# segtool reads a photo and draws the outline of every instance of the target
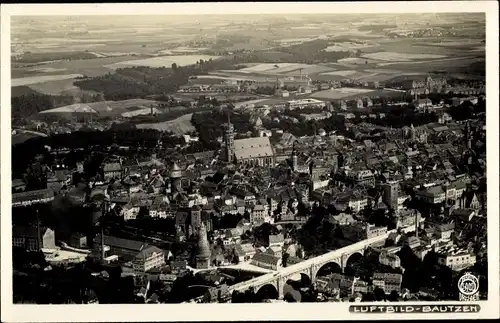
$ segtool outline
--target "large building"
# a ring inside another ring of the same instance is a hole
[[[102,239],[99,233],[94,239],[94,249],[101,250],[101,244],[104,243],[104,250],[108,249],[112,253],[122,257],[127,260],[132,260],[140,251],[145,249],[149,245],[145,242],[121,238],[110,236],[104,235]]]
[[[43,249],[56,249],[55,239],[55,235],[54,231],[48,228],[41,228],[37,226],[14,226],[12,239],[13,247],[18,247],[23,248],[28,251],[39,251]]]
[[[176,164],[178,163],[174,163],[170,173],[171,187],[171,192],[174,197],[177,194],[182,192],[182,176],[183,176],[181,168]]]
[[[98,112],[90,107],[88,104],[82,103],[78,103],[70,105],[47,110],[41,111],[38,116],[43,119],[49,120],[60,119],[70,120],[72,121],[84,123],[91,121],[99,116]]]
[[[259,166],[269,166],[274,165],[275,161],[274,151],[270,141],[269,137],[255,137],[251,138],[239,139],[234,141],[234,153],[235,161],[239,164],[245,164]]]
[[[421,77],[417,76],[413,76],[413,77],[389,83],[389,87],[395,87],[400,88],[407,91],[408,93],[413,95],[418,94],[426,94],[432,92],[440,91],[447,83],[446,79],[437,77],[433,79],[431,76]]]
[[[154,268],[162,268],[165,264],[165,256],[164,252],[160,249],[154,246],[147,246],[139,252],[134,258],[132,262],[133,266],[134,273],[137,275],[142,275]]]
[[[287,102],[287,104],[288,108],[292,110],[295,109],[302,109],[308,107],[318,107],[322,108],[326,106],[326,103],[323,101],[311,98],[307,98],[305,99],[291,100]]]

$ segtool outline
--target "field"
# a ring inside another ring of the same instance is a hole
[[[371,59],[354,57],[349,57],[351,58],[346,58],[338,60],[338,63],[344,65],[365,65],[365,63],[372,64],[376,63],[380,63],[380,61]]]
[[[105,66],[107,65],[124,61],[130,60],[132,56],[126,56],[122,57],[112,57],[88,59],[83,60],[61,61],[27,66],[23,64],[12,63],[11,78],[19,78],[31,76],[50,75],[54,75],[62,74],[59,72],[63,70],[70,74],[82,74],[91,77],[104,75],[112,71]],[[139,56],[138,58],[144,58]],[[43,69],[42,71],[38,69]]]
[[[80,74],[62,74],[58,75],[47,75],[27,77],[19,78],[15,78],[11,80],[11,86],[13,87],[17,86],[30,85],[47,82],[62,80],[74,79],[74,78],[83,76]]]
[[[345,98],[367,94],[375,90],[368,89],[348,88],[339,88],[337,89],[332,89],[313,93],[310,97],[317,99],[338,100],[345,99]]]
[[[180,46],[182,47],[178,47],[171,49],[165,49],[158,52],[157,53],[157,54],[162,55],[171,55],[180,54],[193,53],[197,53],[204,50],[206,50],[209,48],[196,48],[184,47]]]
[[[330,52],[340,51],[338,52],[344,51],[348,51],[360,49],[370,47],[374,45],[370,44],[358,43],[350,42],[340,42],[329,46],[324,50]]]
[[[13,59],[14,62],[21,63],[37,63],[47,61],[63,60],[78,59],[91,59],[97,56],[93,54],[88,52],[74,51],[69,52],[49,52],[41,53],[43,52],[31,53],[25,53],[18,57]]]
[[[403,62],[416,60],[433,59],[445,58],[446,56],[441,55],[423,54],[419,54],[415,53],[411,54],[409,53],[387,52],[378,52],[374,53],[370,53],[362,55],[362,57],[377,60],[393,62]]]
[[[18,86],[16,87],[12,87],[11,90],[11,97],[15,97],[25,95],[29,95],[37,93],[31,87],[27,86]]]
[[[89,106],[103,116],[116,116],[120,115],[125,112],[137,109],[140,107],[150,107],[151,105],[155,105],[159,103],[158,101],[143,99],[129,99],[131,100],[113,101],[108,101],[100,102],[88,103]]]
[[[302,73],[302,75],[313,75],[317,74],[334,70],[334,68],[323,65],[308,65],[307,67],[303,68]],[[299,70],[295,70],[284,74],[287,76],[297,76],[301,75]]]
[[[370,89],[344,88],[328,90],[313,93],[310,97],[318,99],[329,100],[353,100],[365,97],[398,97],[402,95],[401,91],[396,90],[384,89],[378,89],[374,90]]]
[[[427,46],[448,47],[456,48],[475,47],[483,46],[484,48],[484,45],[481,40],[477,39],[471,39],[467,40],[457,41],[452,41],[436,42],[425,44]]]
[[[304,64],[286,63],[279,63],[275,64],[269,63],[260,63],[262,64],[258,64],[238,70],[240,72],[247,73],[245,72],[254,73],[258,73],[265,72],[273,70],[277,70],[285,68],[294,68],[295,66],[299,66],[296,68],[300,68],[300,66],[308,66]]]
[[[350,77],[355,74],[359,72],[355,70],[337,70],[339,71],[336,71],[321,73],[323,75],[333,75],[337,76]]]
[[[457,72],[457,68],[466,67],[471,65],[475,63],[485,63],[485,57],[464,57],[462,58],[456,58],[444,59],[428,61],[400,62],[388,63],[380,64],[380,66],[389,66],[392,68],[406,71],[411,72],[417,71],[418,72],[429,72],[435,70],[440,70],[452,72]]]
[[[309,64],[293,63],[278,63],[274,64],[270,63],[256,63],[251,66],[235,71],[223,71],[226,73],[240,73],[249,76],[290,76],[297,77],[301,75],[315,75],[324,72],[333,71],[336,69],[327,65],[314,64],[314,65]]]
[[[69,79],[59,80],[53,81],[34,84],[29,85],[30,88],[40,93],[44,94],[53,95],[68,94],[70,93],[76,95],[82,92],[80,88],[74,85],[74,79],[73,78]]]
[[[168,121],[159,123],[139,124],[135,125],[139,129],[153,129],[161,131],[169,131],[181,135],[195,130],[194,126],[191,123],[192,113],[186,114],[180,117],[173,120]]]
[[[66,68],[58,68],[44,67],[41,67],[37,68],[29,69],[29,71],[36,72],[46,73],[50,73],[55,72],[55,73],[59,72],[66,71]]]
[[[218,77],[222,79],[235,80],[258,80],[263,81],[270,80],[270,74],[266,74],[253,72],[252,73],[248,72],[247,73],[241,72],[237,70],[220,70],[216,72],[210,72],[209,78],[216,77]]]
[[[194,64],[201,59],[202,60],[206,60],[219,58],[217,56],[199,55],[181,55],[177,56],[162,56],[142,59],[125,61],[119,62],[104,66],[111,69],[122,68],[137,66],[147,66],[155,68],[160,67],[166,67],[170,68],[174,62],[176,64],[179,66],[191,65]]]
[[[64,26],[75,22],[52,18],[43,20],[37,29],[32,27],[33,21],[16,18],[12,25],[12,52],[24,61],[12,61],[13,93],[28,93],[32,90],[48,94],[66,94],[81,95],[83,91],[73,85],[74,77],[81,75],[90,77],[103,76],[119,68],[138,66],[169,67],[174,63],[181,66],[195,63],[201,59],[205,60],[217,58],[218,52],[239,49],[252,49],[244,61],[250,61],[245,68],[238,70],[220,70],[198,78],[198,82],[217,83],[224,79],[252,79],[271,82],[278,78],[306,75],[313,79],[323,81],[349,79],[361,81],[385,81],[399,75],[415,75],[439,70],[466,74],[484,71],[484,40],[479,39],[483,34],[481,22],[472,21],[475,32],[469,32],[471,37],[428,36],[415,38],[403,37],[392,39],[385,33],[396,28],[386,22],[368,19],[361,24],[352,25],[351,18],[334,22],[325,18],[297,23],[286,23],[281,27],[269,28],[269,22],[257,23],[253,22],[229,25],[216,18],[200,31],[197,21],[185,18],[173,25],[160,23],[153,23],[156,18],[150,17],[146,23],[147,27],[135,28],[128,17],[120,22],[124,26],[112,25],[100,18],[89,24],[90,32],[68,34]],[[350,93],[322,92],[315,95],[330,97],[357,95]],[[351,51],[355,57],[341,59],[346,51]],[[423,27],[425,18],[418,18],[415,24]],[[312,41],[311,46],[287,46]],[[440,25],[436,28],[447,30],[452,27]],[[453,32],[463,35],[463,27]],[[116,113],[111,109],[104,108],[105,113]],[[437,24],[432,20],[428,20],[431,27]],[[316,64],[307,64],[299,62],[321,62]],[[404,29],[414,28],[412,24]]]

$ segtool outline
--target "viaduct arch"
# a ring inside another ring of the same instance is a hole
[[[263,286],[269,284],[275,287],[278,292],[280,300],[283,297],[283,287],[291,276],[298,274],[304,274],[308,276],[312,282],[315,282],[319,271],[326,265],[333,263],[339,266],[343,273],[347,265],[358,257],[363,257],[366,249],[373,245],[378,245],[383,244],[389,235],[397,230],[390,230],[384,234],[357,242],[353,244],[337,250],[332,251],[322,255],[282,268],[275,272],[263,275],[241,283],[234,285],[229,288],[230,292],[236,290],[243,291],[253,286],[257,291]],[[404,229],[407,232],[414,230],[413,226]]]

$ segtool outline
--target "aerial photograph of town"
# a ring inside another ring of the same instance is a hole
[[[97,16],[11,16],[12,266],[14,304],[121,304],[218,303],[458,301],[488,300],[488,270],[486,178],[486,21],[484,13],[412,13],[404,14],[175,15]]]

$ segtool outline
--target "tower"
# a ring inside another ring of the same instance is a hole
[[[170,177],[172,185],[172,194],[176,193],[180,193],[182,190],[181,180],[182,178],[182,172],[181,168],[176,164],[175,162],[170,173]]]
[[[395,181],[387,182],[384,186],[384,201],[391,209],[396,210],[398,205],[399,184]]]
[[[201,214],[201,209],[198,205],[194,205],[191,209],[190,211],[191,215],[191,225],[195,231],[196,232],[198,231],[201,226],[202,221]]]
[[[298,169],[298,156],[297,154],[295,142],[294,141],[292,152],[292,169],[293,171],[297,171]]]
[[[411,135],[411,140],[414,141],[415,141],[416,137],[416,131],[412,123],[411,125],[410,131]]]
[[[472,140],[470,124],[469,122],[466,123],[465,138],[466,144],[468,149],[471,149],[472,147]]]
[[[198,248],[196,258],[196,269],[205,269],[209,267],[209,264],[211,255],[210,248],[207,236],[207,230],[204,224],[201,222],[200,227],[198,234]]]
[[[230,117],[228,113],[228,122],[226,125],[224,135],[224,140],[226,148],[225,154],[226,160],[228,163],[232,163],[234,158],[234,128],[230,121]]]
[[[425,83],[426,81],[426,88],[430,90],[430,89],[432,86],[432,78],[429,74],[426,78]]]

